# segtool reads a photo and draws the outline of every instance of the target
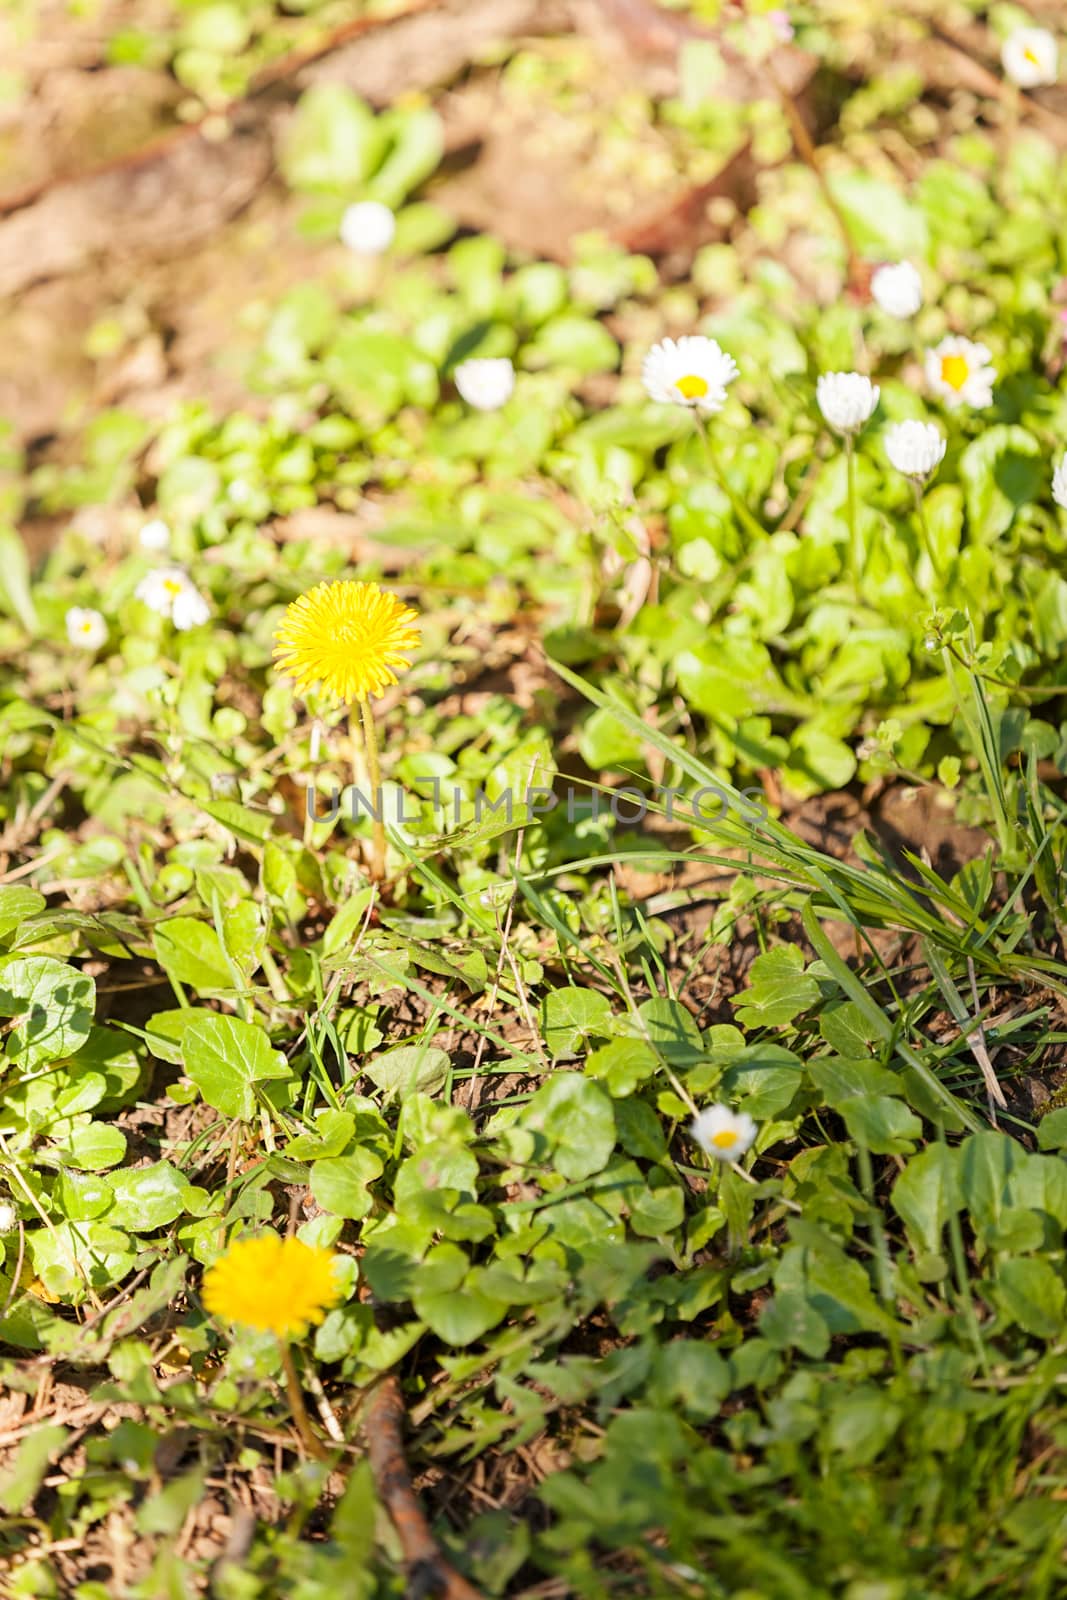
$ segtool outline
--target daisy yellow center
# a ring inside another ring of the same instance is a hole
[[[81,632],[87,635],[93,631],[93,623],[90,621],[86,621],[81,624]]]
[[[169,596],[176,597],[180,595],[183,591],[184,586],[181,580],[170,578],[163,579],[162,587]]]
[[[732,1148],[737,1142],[738,1136],[735,1130],[729,1129],[723,1129],[711,1136],[711,1143],[719,1149],[727,1150]]]
[[[707,395],[709,386],[706,380],[700,376],[691,374],[684,376],[678,380],[675,386],[685,399],[690,400],[702,398]]]
[[[1032,48],[1028,47],[1023,52],[1024,59],[1035,67],[1040,65],[1039,57]]]
[[[275,662],[280,671],[292,677],[301,692],[321,688],[339,701],[350,702],[382,694],[387,687],[397,682],[396,669],[409,666],[408,656],[420,643],[417,614],[374,583],[342,581],[320,584],[289,606],[275,635]]]
[[[942,358],[941,363],[941,377],[942,381],[956,391],[960,391],[966,382],[969,374],[969,366],[966,358],[959,355],[950,355]]]
[[[284,1239],[269,1233],[238,1241],[204,1274],[203,1299],[208,1311],[228,1321],[272,1333],[281,1338],[300,1337],[310,1325],[321,1322],[326,1311],[338,1302],[340,1291],[336,1273],[337,1258],[328,1250],[312,1247],[295,1238]]]

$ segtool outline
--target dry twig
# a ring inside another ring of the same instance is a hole
[[[398,1535],[407,1569],[407,1593],[412,1596],[435,1597],[439,1600],[484,1600],[479,1591],[450,1565],[437,1545],[413,1487],[404,1451],[403,1438],[405,1411],[399,1380],[388,1374],[368,1395],[363,1408],[363,1429],[378,1495],[386,1508]]]

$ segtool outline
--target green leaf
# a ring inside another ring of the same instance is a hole
[[[204,804],[203,809],[239,838],[255,844],[262,844],[269,838],[274,826],[274,819],[269,812],[255,810],[235,802],[220,799]]]
[[[226,1116],[250,1120],[255,1112],[256,1102],[252,1087],[254,1083],[290,1077],[291,1070],[283,1055],[272,1048],[268,1035],[262,1028],[236,1018],[202,1012],[184,1032],[182,1047],[186,1072],[199,1089],[205,1102]]]
[[[923,212],[905,198],[899,189],[882,180],[861,172],[832,172],[827,177],[834,197],[844,216],[853,245],[862,254],[875,258],[894,260],[925,256],[928,246],[928,228]]]
[[[109,1225],[140,1233],[167,1226],[185,1212],[194,1192],[187,1178],[166,1160],[145,1167],[125,1170],[114,1175],[110,1180],[115,1202],[107,1217]]]
[[[439,1048],[426,1046],[402,1046],[375,1058],[364,1066],[363,1070],[373,1083],[389,1097],[397,1096],[402,1100],[415,1093],[436,1094],[446,1083],[450,1067],[450,1059],[447,1053]]]
[[[760,1334],[778,1349],[796,1348],[814,1360],[823,1360],[830,1346],[830,1331],[824,1319],[804,1293],[794,1290],[779,1290],[764,1307],[759,1318]]]
[[[152,938],[158,961],[169,976],[200,993],[234,988],[234,977],[214,925],[192,917],[180,916],[158,923],[153,930]]]
[[[461,1347],[472,1343],[503,1319],[509,1309],[507,1303],[486,1294],[480,1288],[481,1274],[478,1269],[468,1271],[468,1258],[458,1246],[447,1243],[432,1249],[417,1270],[411,1300],[416,1314],[446,1343]]]
[[[891,1204],[922,1251],[934,1256],[940,1252],[943,1229],[950,1217],[962,1205],[958,1151],[941,1142],[931,1145],[910,1159],[894,1185],[890,1198]]]
[[[824,1009],[819,1018],[819,1030],[822,1036],[841,1057],[863,1058],[867,1052],[867,1048],[877,1037],[864,1015],[854,1003],[848,1001],[830,1008]]]
[[[549,991],[542,1004],[542,1028],[545,1042],[554,1060],[578,1054],[592,1035],[604,1036],[610,1031],[611,1005],[606,996],[594,990],[576,987],[563,987]]]
[[[395,210],[434,172],[440,163],[445,148],[444,129],[440,117],[431,106],[394,108],[379,119],[383,131],[393,142],[384,161],[375,173],[369,189],[371,195]]]
[[[595,319],[572,315],[564,315],[555,318],[543,327],[532,344],[526,347],[523,358],[530,367],[545,367],[584,374],[615,371],[619,364],[620,352],[617,343],[606,327]]]
[[[4,938],[32,916],[44,910],[46,903],[45,898],[38,891],[18,885],[10,885],[0,888],[0,938]]]
[[[680,1186],[662,1174],[654,1175],[647,1188],[641,1191],[630,1205],[630,1225],[633,1232],[642,1237],[661,1237],[671,1232],[682,1223],[685,1211],[684,1194]]]
[[[640,1038],[621,1037],[613,1039],[586,1057],[585,1070],[590,1077],[603,1080],[614,1100],[631,1095],[636,1087],[654,1076],[660,1065],[656,1053]]]
[[[311,1167],[310,1184],[311,1193],[322,1208],[336,1216],[357,1220],[369,1214],[373,1204],[370,1186],[383,1170],[381,1159],[370,1149],[358,1148],[347,1154],[315,1161]]]
[[[1037,1133],[1039,1149],[1043,1151],[1067,1148],[1067,1107],[1061,1107],[1046,1114],[1038,1124]]]
[[[641,763],[643,755],[641,741],[620,724],[610,711],[601,709],[593,711],[585,720],[579,732],[579,751],[586,764],[594,771],[612,768],[630,770]]]
[[[529,1102],[523,1124],[544,1134],[552,1149],[553,1164],[560,1174],[570,1180],[582,1179],[603,1169],[612,1154],[615,1142],[615,1122],[612,1102],[596,1084],[577,1073],[559,1072],[538,1090]]]
[[[780,1114],[786,1110],[804,1080],[800,1060],[793,1052],[772,1043],[760,1043],[731,1054],[721,1080],[721,1090],[726,1099],[743,1101],[743,1109],[757,1120],[765,1120]]]
[[[407,404],[431,408],[438,399],[438,369],[415,344],[395,333],[362,326],[345,326],[327,351],[322,364],[323,374],[341,401],[358,416],[366,415],[368,411],[391,415]]]
[[[1023,427],[997,424],[983,429],[961,454],[958,471],[966,492],[968,522],[974,535],[985,542],[994,541],[1009,528],[1018,508],[1040,497],[1044,489],[1046,474],[1045,452],[1037,439]]]
[[[17,530],[3,522],[0,526],[0,607],[10,616],[17,619],[31,636],[38,632],[39,624],[31,590],[29,562],[25,545]]]
[[[681,1002],[670,998],[657,996],[641,1004],[638,1009],[641,1034],[658,1054],[672,1066],[683,1070],[704,1059],[707,1051],[692,1015]]]
[[[1002,1262],[998,1270],[994,1290],[997,1305],[1004,1314],[1027,1332],[1044,1339],[1057,1339],[1062,1336],[1067,1308],[1067,1291],[1061,1278],[1045,1258],[1014,1258]]]
[[[980,1229],[995,1227],[1004,1209],[1012,1203],[1010,1179],[1022,1166],[1026,1153],[1008,1136],[998,1132],[989,1131],[976,1134],[965,1140],[960,1148],[961,1189],[964,1202],[976,1226]]]
[[[808,1009],[820,998],[820,989],[815,979],[805,974],[803,953],[795,945],[786,945],[756,957],[750,970],[748,988],[739,996],[732,998],[731,1004],[735,1006],[739,1023],[746,1028],[778,1026],[791,1022],[795,1016]]]
[[[192,1008],[184,1008],[157,1012],[149,1018],[145,1027],[145,1042],[152,1055],[158,1059],[177,1065],[183,1064],[181,1043],[186,1030],[203,1014]]]
[[[58,1158],[66,1165],[81,1170],[95,1172],[107,1170],[116,1166],[124,1159],[127,1146],[126,1137],[122,1130],[111,1123],[90,1122],[75,1127],[69,1135],[65,1146],[57,1151]]]
[[[839,1108],[851,1137],[874,1153],[887,1154],[910,1153],[914,1142],[922,1136],[922,1123],[901,1100],[882,1096],[874,1096],[844,1100]]]
[[[68,1428],[55,1424],[43,1424],[32,1429],[20,1443],[14,1460],[0,1478],[0,1509],[13,1517],[28,1511],[39,1489],[49,1465],[68,1436]]]
[[[655,1377],[656,1393],[665,1399],[679,1401],[690,1415],[703,1419],[714,1417],[731,1390],[731,1376],[729,1366],[719,1351],[710,1347],[708,1343],[694,1339],[674,1339],[657,1349],[655,1359]]]
[[[701,646],[699,650],[682,649],[675,659],[675,671],[682,694],[691,707],[717,722],[725,718],[741,719],[761,709],[765,701],[776,697],[781,687],[769,650],[761,642],[743,637],[732,638],[723,636]],[[717,814],[715,796],[705,797],[701,804],[713,819]]]
[[[824,1436],[826,1447],[853,1463],[863,1466],[877,1458],[889,1442],[902,1420],[904,1410],[885,1395],[868,1388],[835,1398]]]
[[[853,749],[841,739],[811,723],[807,723],[798,728],[792,740],[783,776],[790,787],[803,796],[820,791],[843,788],[850,782],[856,771],[857,759]]]
[[[62,1171],[54,1193],[64,1216],[71,1221],[86,1220],[101,1216],[111,1207],[113,1195],[110,1181],[92,1174],[84,1175],[66,1165]]]
[[[808,1065],[808,1074],[829,1107],[837,1111],[847,1102],[859,1096],[898,1095],[902,1093],[902,1082],[896,1074],[868,1059],[848,1059],[835,1056],[816,1059]]]
[[[107,1287],[119,1281],[131,1271],[135,1259],[128,1236],[105,1221],[84,1220],[72,1222],[59,1222],[46,1229],[28,1231],[26,1238],[34,1270],[52,1293],[72,1303],[79,1303],[85,1296],[88,1286],[95,1288]]]
[[[280,159],[281,170],[290,186],[301,190],[354,192],[359,189],[379,165],[388,138],[384,127],[365,102],[344,84],[329,83],[316,85],[306,92],[287,127]]]
[[[0,960],[0,1015],[17,1019],[7,1038],[6,1053],[28,1067],[74,1054],[90,1035],[95,1005],[95,980],[67,964],[48,956],[9,956]]]

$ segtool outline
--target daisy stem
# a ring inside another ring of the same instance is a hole
[[[327,1451],[312,1430],[290,1345],[284,1339],[280,1344],[288,1399],[292,1416],[301,1440],[311,1456],[320,1461],[329,1459]]]
[[[855,499],[855,479],[854,442],[851,434],[846,434],[844,441],[846,460],[846,476],[847,492],[846,509],[848,529],[849,549],[848,560],[851,579],[856,596],[860,598],[860,583],[862,567],[862,552],[858,539]]]
[[[737,1162],[730,1162],[729,1167],[737,1176],[752,1185],[758,1185],[760,1181],[755,1175],[743,1167]],[[802,1214],[802,1207],[791,1200],[779,1195],[776,1202],[783,1207],[797,1214]]]
[[[369,697],[364,697],[359,701],[361,714],[367,766],[371,789],[372,827],[372,877],[378,881],[384,880],[386,873],[386,839],[382,806],[381,778],[377,736]]]
[[[936,580],[941,581],[943,575],[940,569],[935,555],[932,541],[925,513],[924,502],[923,485],[912,479],[913,490],[917,517],[925,550],[931,564]]]
[[[742,499],[731,487],[721,467],[705,418],[698,410],[694,409],[693,413],[699,433],[703,441],[713,477],[729,500],[737,518],[752,536],[762,542],[766,537],[766,531],[754,516]]]

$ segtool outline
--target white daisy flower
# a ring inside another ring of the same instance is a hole
[[[515,374],[512,362],[505,358],[473,358],[459,364],[454,370],[453,377],[460,396],[473,408],[483,411],[495,411],[504,406],[512,395],[515,385]]]
[[[820,411],[830,427],[840,434],[851,435],[862,429],[878,405],[880,389],[864,376],[854,372],[846,373],[836,372],[820,375],[816,388],[816,396]]]
[[[1002,65],[1007,76],[1018,86],[1028,88],[1055,82],[1058,74],[1058,47],[1054,35],[1045,29],[1033,27],[1022,27],[1014,30],[1003,42],[1001,54]]]
[[[720,1161],[735,1162],[750,1148],[756,1137],[757,1125],[747,1113],[735,1113],[719,1102],[698,1113],[690,1129],[694,1139],[709,1156]]]
[[[918,271],[912,263],[905,261],[899,263],[882,265],[873,273],[871,281],[871,293],[877,304],[890,315],[900,318],[908,318],[915,315],[923,303],[923,291],[921,278]]]
[[[892,466],[904,476],[921,481],[929,477],[941,463],[946,451],[946,441],[935,424],[910,419],[891,425],[885,432],[884,439],[886,454]]]
[[[0,1202],[0,1235],[11,1233],[17,1227],[18,1217],[15,1207],[9,1202]]]
[[[157,518],[145,523],[140,530],[138,540],[140,547],[145,550],[158,552],[166,549],[169,545],[171,537],[171,532],[167,522]]]
[[[1065,453],[1060,462],[1054,471],[1052,481],[1052,492],[1055,503],[1061,507],[1067,509],[1067,453]]]
[[[367,257],[381,255],[390,248],[396,234],[396,217],[389,207],[378,201],[368,200],[349,205],[343,214],[340,226],[340,240],[354,253]]]
[[[206,601],[186,574],[178,568],[163,568],[148,574],[137,586],[135,595],[154,611],[170,619],[177,630],[184,631],[206,623],[211,613]]]
[[[688,335],[677,340],[666,338],[651,348],[643,363],[642,378],[647,393],[655,402],[686,405],[707,414],[718,413],[726,402],[726,387],[739,373],[734,359],[724,352],[715,340],[699,335]]]
[[[72,607],[66,611],[65,621],[68,639],[73,646],[88,651],[95,651],[101,648],[108,638],[108,626],[103,616],[99,611],[90,608]]]
[[[996,371],[989,361],[990,352],[984,344],[975,343],[962,336],[947,336],[925,355],[925,371],[928,384],[932,392],[942,398],[951,410],[965,404],[978,410],[991,405]]]

